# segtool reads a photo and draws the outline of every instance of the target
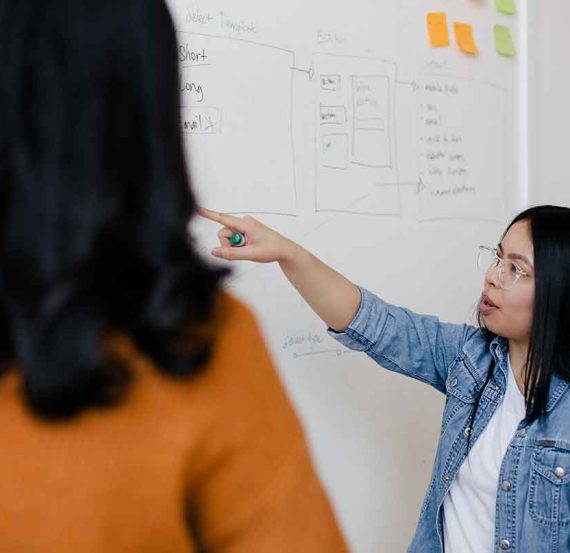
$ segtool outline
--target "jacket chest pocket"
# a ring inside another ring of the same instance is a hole
[[[472,410],[479,390],[476,382],[466,364],[465,359],[460,359],[450,368],[446,384],[446,403],[443,415],[441,434],[445,431],[450,421],[459,415],[463,420],[466,416],[466,413]]]
[[[465,403],[473,403],[478,395],[479,387],[468,366],[468,360],[460,358],[450,367],[446,384],[446,396],[456,398]]]
[[[542,524],[551,525],[565,525],[570,524],[570,451],[554,448],[538,447],[533,451],[531,459],[531,472],[529,490],[529,506],[531,518]]]

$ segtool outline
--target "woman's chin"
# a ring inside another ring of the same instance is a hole
[[[486,329],[490,332],[498,336],[504,337],[502,336],[504,336],[502,332],[501,331],[500,325],[496,324],[497,323],[493,321],[493,317],[487,317],[483,316],[483,321]]]

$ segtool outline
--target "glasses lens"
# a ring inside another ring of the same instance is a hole
[[[484,247],[480,247],[478,252],[477,261],[477,266],[478,270],[484,274],[488,272],[492,267],[496,266],[496,256],[494,250],[490,248]]]
[[[507,290],[512,288],[518,279],[519,277],[516,267],[512,262],[506,261],[501,268],[499,272],[499,281],[502,288]]]

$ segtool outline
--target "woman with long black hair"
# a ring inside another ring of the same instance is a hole
[[[331,335],[348,347],[366,353],[383,367],[423,381],[446,395],[441,434],[431,481],[422,509],[416,534],[408,552],[413,553],[486,553],[511,550],[523,553],[561,553],[570,551],[570,292],[570,208],[540,205],[520,213],[508,226],[496,247],[479,247],[478,264],[485,276],[479,307],[479,326],[449,324],[387,303],[338,274],[307,251],[252,218],[238,218],[202,209],[202,215],[223,225],[219,233],[220,246],[212,252],[216,257],[264,262],[278,261],[286,276],[328,326]],[[245,246],[232,249],[229,239],[234,231],[245,235]]]
[[[347,550],[313,469],[301,427],[286,397],[251,313],[219,288],[225,272],[202,262],[186,232],[195,207],[184,162],[179,121],[179,90],[176,35],[163,0],[3,0],[0,9],[0,551],[8,553],[111,553],[160,552],[279,553],[302,552],[339,553]]]

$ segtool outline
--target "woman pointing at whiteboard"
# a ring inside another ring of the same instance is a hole
[[[250,217],[238,218],[202,209],[201,215],[224,226],[219,233],[220,245],[211,253],[226,260],[277,261],[288,279],[329,328],[329,333],[346,347],[364,352],[384,368],[424,381],[447,396],[433,473],[409,553],[485,553],[507,551],[530,553],[570,552],[570,287],[570,208],[542,206],[523,211],[511,222],[495,247],[479,247],[478,266],[485,273],[478,311],[479,327],[442,323],[436,317],[416,314],[405,308],[390,305],[363,288],[358,287],[298,245]],[[244,247],[232,247],[231,237],[237,231],[246,238]]]

